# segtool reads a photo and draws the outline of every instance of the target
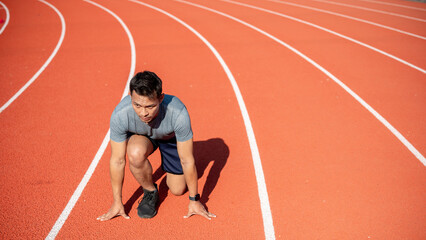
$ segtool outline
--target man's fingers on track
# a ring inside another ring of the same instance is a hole
[[[208,212],[209,217],[216,217],[216,215],[212,213]]]
[[[124,213],[125,214],[119,214],[126,219],[130,219],[130,215],[129,217],[128,215]]]
[[[122,214],[116,214],[115,216],[111,216],[109,213],[105,213],[107,214],[104,214],[101,216],[97,218],[98,219],[96,220],[105,221],[112,219],[113,217],[121,215]],[[122,216],[126,218],[126,219],[130,218],[129,216],[125,215]]]
[[[99,219],[101,221],[105,221],[110,219],[111,217],[108,216],[108,214],[106,214],[102,215]]]
[[[196,213],[190,212],[188,212],[188,214],[182,217],[184,218],[188,218],[195,214]]]
[[[212,220],[211,219],[209,215],[211,213],[207,212],[204,208],[203,211],[199,212],[198,215],[200,215],[208,219],[208,220]]]
[[[205,217],[206,219],[211,220],[211,218],[207,212],[203,212],[201,215]]]
[[[98,217],[97,216],[97,220],[100,220],[105,217],[106,214],[104,214]]]

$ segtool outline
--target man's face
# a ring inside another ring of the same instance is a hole
[[[131,95],[132,105],[136,113],[143,122],[148,123],[152,121],[158,115],[159,111],[160,104],[164,98],[164,94],[163,94],[159,97],[150,98],[147,96],[138,95],[134,90]]]

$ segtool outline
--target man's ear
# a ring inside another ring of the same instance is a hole
[[[165,95],[164,94],[163,92],[160,96],[159,101],[160,99],[160,104],[163,100]]]

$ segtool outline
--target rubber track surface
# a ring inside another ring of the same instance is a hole
[[[284,46],[238,22],[210,11],[177,1],[144,0],[143,2],[167,11],[195,29],[216,48],[233,74],[240,89],[251,120],[262,163],[272,215],[275,239],[425,239],[426,206],[426,167],[379,121],[350,95],[318,69]],[[156,152],[150,159],[154,169],[154,179],[160,187],[160,204],[157,216],[148,220],[138,218],[136,208],[142,192],[127,167],[122,198],[131,220],[119,217],[107,222],[100,222],[95,219],[108,210],[112,202],[109,169],[110,147],[106,149],[94,173],[56,238],[65,239],[263,239],[265,235],[253,160],[241,111],[229,80],[218,60],[204,43],[184,26],[166,15],[145,6],[126,0],[95,0],[121,18],[132,34],[136,48],[136,71],[152,70],[163,79],[165,93],[178,96],[186,105],[190,113],[193,130],[201,200],[218,217],[209,221],[198,216],[182,219],[187,212],[188,193],[181,197],[174,196],[167,189],[164,174],[160,168],[160,156]],[[42,239],[47,236],[83,177],[109,128],[109,118],[125,87],[131,62],[129,39],[119,22],[104,10],[82,0],[47,0],[64,15],[66,26],[65,39],[54,59],[30,87],[0,114],[0,213],[0,239]],[[308,25],[265,12],[224,1],[189,1],[225,13],[253,25],[297,49],[341,80],[387,120],[424,156],[426,152],[426,79],[424,73],[362,46]],[[1,0],[10,10],[10,22],[0,37],[0,105],[4,104],[37,72],[55,48],[61,32],[61,23],[57,14],[42,2],[34,0]],[[277,12],[307,21],[363,42],[425,69],[426,41],[417,38],[363,23],[307,9],[264,0],[237,0],[243,3]],[[331,11],[393,27],[426,37],[426,23],[389,15],[312,0],[287,0],[290,2]],[[419,18],[426,19],[426,11],[357,0],[331,0],[338,2]],[[426,9],[424,3],[392,0],[391,3]],[[0,18],[5,19],[4,9],[0,9]]]

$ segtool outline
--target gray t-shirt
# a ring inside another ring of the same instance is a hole
[[[165,94],[165,96],[161,104],[157,117],[147,124],[141,121],[139,117],[133,109],[130,96],[126,96],[117,106],[113,112],[110,120],[111,140],[117,142],[122,142],[124,141],[134,134],[144,135],[156,140],[167,140],[176,137],[177,141],[183,142],[191,139],[193,135],[191,127],[190,118],[187,110],[184,104],[175,96]]]

